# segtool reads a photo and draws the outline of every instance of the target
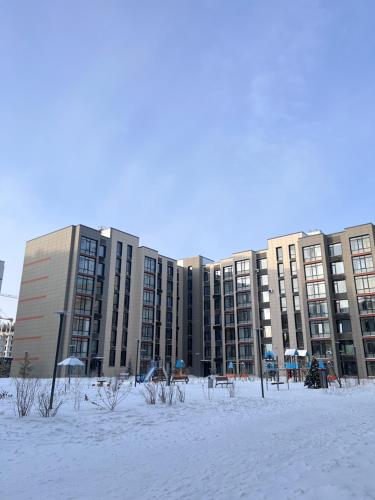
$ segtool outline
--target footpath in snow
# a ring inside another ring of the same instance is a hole
[[[41,418],[34,410],[30,416],[19,419],[14,410],[13,398],[0,399],[1,459],[0,478],[2,500],[47,499],[122,499],[256,499],[341,499],[375,499],[375,427],[375,385],[371,380],[358,387],[353,381],[347,389],[308,390],[300,383],[291,383],[289,392],[285,384],[279,391],[272,386],[261,400],[259,381],[236,382],[234,398],[226,388],[207,389],[207,380],[195,379],[185,386],[186,400],[182,403],[147,405],[142,394],[143,386],[132,387],[128,395],[113,412],[98,409],[91,401],[96,401],[97,390],[89,379],[82,379],[65,393],[61,381],[59,393],[64,402],[55,418]],[[14,391],[11,380],[0,379],[0,390]],[[80,409],[75,394],[80,396]]]

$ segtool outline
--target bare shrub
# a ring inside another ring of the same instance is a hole
[[[0,391],[0,399],[4,399],[11,398],[12,396],[12,394],[8,393],[6,390],[2,389]]]
[[[159,387],[158,395],[159,401],[163,404],[165,404],[172,405],[174,400],[175,392],[175,387],[172,385],[167,386],[166,384],[162,383]]]
[[[131,389],[130,384],[121,384],[118,380],[114,379],[114,380],[111,379],[107,387],[98,387],[97,393],[98,401],[91,401],[91,403],[99,408],[99,409],[104,410],[114,411],[118,404],[127,397]]]
[[[37,407],[39,414],[43,417],[55,417],[64,400],[60,400],[56,403],[55,401],[55,407],[52,409],[50,409],[50,391],[48,386],[44,386],[38,393],[37,398]]]
[[[206,400],[212,401],[214,398],[214,393],[215,389],[213,388],[208,388],[203,382],[202,387],[203,393]]]
[[[16,392],[15,405],[19,418],[27,416],[30,412],[34,404],[35,399],[38,391],[39,385],[39,379],[33,378],[14,378],[13,380]]]
[[[166,385],[163,383],[161,383],[159,387],[158,396],[160,402],[164,404],[165,404],[167,400],[167,396]]]
[[[146,403],[150,405],[154,405],[156,404],[157,394],[157,384],[156,384],[152,382],[144,384],[142,391],[141,391]]]
[[[184,403],[186,398],[186,393],[185,388],[178,385],[177,386],[177,392],[176,396],[178,401],[182,403]]]

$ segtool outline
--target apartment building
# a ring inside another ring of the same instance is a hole
[[[299,232],[269,239],[267,249],[234,253],[231,257],[215,262],[204,262],[200,257],[179,261],[181,265],[190,270],[190,289],[194,290],[191,307],[185,302],[185,315],[192,308],[190,328],[186,332],[192,357],[186,359],[194,372],[203,375],[210,373],[259,373],[259,347],[264,358],[269,351],[277,356],[279,367],[283,369],[286,349],[297,350],[305,359],[298,360],[303,364],[313,355],[325,361],[332,361],[337,372],[344,375],[375,376],[375,281],[374,256],[374,227],[371,223],[345,229],[341,232],[327,235],[319,231]],[[202,297],[193,297],[200,288]]]
[[[21,284],[14,339],[12,373],[16,373],[26,351],[32,364],[34,376],[47,377],[52,376],[59,326],[59,312],[63,312],[62,339],[59,360],[74,354],[85,362],[85,374],[100,372],[111,377],[125,371],[145,373],[155,358],[168,369],[175,365],[176,355],[182,348],[182,336],[179,332],[181,318],[179,314],[180,286],[180,271],[175,260],[161,255],[155,250],[139,245],[139,237],[111,228],[98,230],[81,225],[67,227],[27,242]]]
[[[177,261],[161,255],[155,250],[139,245],[139,238],[115,229],[96,230],[85,226],[72,226],[27,242],[15,332],[13,355],[17,364],[27,351],[37,375],[48,376],[52,374],[59,319],[55,312],[65,311],[60,360],[72,353],[84,360],[87,375],[100,368],[105,375],[115,375],[126,369],[134,373],[137,360],[139,373],[145,373],[152,362],[158,360],[169,369],[173,369],[176,359],[182,359],[191,373],[204,376],[215,373],[257,374],[260,370],[259,350],[264,358],[269,353],[276,355],[279,367],[284,368],[286,350],[298,351],[301,364],[314,355],[325,361],[331,360],[339,373],[350,376],[375,376],[375,306],[374,225],[364,224],[326,235],[319,231],[301,232],[270,238],[265,249],[238,252],[216,262],[201,256],[189,257]]]

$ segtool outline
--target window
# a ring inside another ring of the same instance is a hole
[[[375,341],[366,341],[368,342],[364,342],[365,357],[368,358],[375,358]]]
[[[238,307],[249,306],[251,305],[251,296],[250,292],[239,292],[241,293],[237,293],[237,305]]]
[[[320,357],[327,357],[328,353],[328,352],[332,350],[330,343],[326,342],[312,342],[312,352],[313,356]]]
[[[300,299],[299,295],[295,295],[294,297],[293,295],[294,309],[296,311],[300,311]]]
[[[147,307],[143,307],[143,311],[142,318],[144,322],[153,322],[154,320],[154,309],[152,308]]]
[[[224,284],[224,294],[233,294],[233,282],[231,281],[225,281]]]
[[[79,276],[77,278],[77,285],[76,289],[77,293],[92,294],[94,289],[94,280],[95,279],[87,277]]]
[[[242,359],[247,359],[253,357],[253,345],[249,343],[250,344],[241,344],[239,347],[239,358]]]
[[[167,307],[168,309],[172,309],[173,307],[173,297],[169,295],[167,297]]]
[[[214,272],[214,280],[216,281],[220,281],[221,273],[220,269],[215,269]]]
[[[233,309],[234,307],[234,300],[233,295],[229,295],[224,297],[224,309]]]
[[[174,273],[174,269],[172,265],[168,265],[167,268],[167,275],[169,278],[173,278]],[[209,273],[205,272],[205,276],[207,273],[207,279],[204,280],[207,281],[208,281],[208,274]]]
[[[257,267],[259,270],[263,270],[267,269],[267,260],[266,258],[262,258],[257,260]]]
[[[146,305],[154,305],[155,296],[155,292],[154,291],[144,290],[143,295],[143,303]]]
[[[322,255],[321,252],[321,248],[320,244],[316,244],[318,245],[307,246],[309,247],[304,247],[303,250],[304,261],[310,261],[321,260]]]
[[[242,309],[237,311],[237,320],[238,324],[246,324],[251,322],[251,310],[249,309]]]
[[[130,260],[132,259],[132,252],[133,248],[132,245],[127,245],[127,259]]]
[[[245,290],[250,289],[250,277],[248,276],[244,277],[236,277],[236,289],[239,290]]]
[[[265,275],[259,275],[258,279],[259,285],[260,286],[268,286],[269,282],[269,279],[267,274],[263,274]]]
[[[230,346],[226,346],[226,359],[229,360],[235,360],[236,358],[236,353],[235,346],[229,345]]]
[[[156,271],[156,260],[153,258],[152,258],[145,256],[144,261],[144,265],[145,271],[153,273],[157,272]]]
[[[361,325],[362,335],[365,336],[371,336],[375,335],[375,319],[374,317],[370,317],[368,318],[361,318]]]
[[[325,283],[309,283],[306,285],[307,293],[307,297],[308,299],[321,298],[325,298],[326,296],[326,290]]]
[[[326,301],[322,301],[324,302],[310,302],[308,303],[308,307],[309,317],[328,317],[328,305]]]
[[[347,299],[343,299],[341,300],[336,300],[335,303],[335,310],[337,314],[345,314],[349,313],[349,302]]]
[[[352,258],[353,266],[354,273],[364,273],[374,271],[373,259],[372,256],[362,256],[360,257],[354,257]]]
[[[329,321],[323,320],[321,321],[311,321],[310,324],[310,329],[311,337],[330,337],[330,330]]]
[[[263,327],[263,337],[267,338],[271,338],[272,336],[272,329],[271,325],[268,325]]]
[[[104,275],[105,265],[103,263],[99,263],[98,266],[98,276],[100,277],[104,277]]]
[[[341,256],[342,254],[342,245],[341,243],[338,243],[334,244],[330,244],[328,247],[329,252],[329,256],[332,257]]]
[[[144,276],[144,286],[151,288],[155,288],[155,279],[154,275],[152,275],[145,273]]]
[[[294,244],[290,244],[292,245],[289,245],[289,256],[290,260],[296,259],[296,248]]]
[[[360,314],[375,314],[375,297],[373,296],[369,296],[367,297],[358,297],[358,306]]]
[[[280,300],[280,304],[281,312],[287,312],[287,306],[286,297],[281,297]]]
[[[337,281],[333,281],[333,283],[334,293],[338,294],[342,293],[346,293],[347,290],[346,285],[346,281],[344,280],[339,280]]]
[[[375,292],[375,276],[365,276],[363,277],[355,277],[356,289],[358,293],[364,292],[362,293]]]
[[[240,341],[243,340],[247,340],[251,338],[252,338],[252,334],[251,327],[247,326],[239,326],[238,329],[238,337]]]
[[[226,326],[230,325],[234,325],[235,322],[234,313],[225,313],[225,324]]]
[[[333,275],[340,274],[344,274],[344,265],[342,261],[337,261],[339,262],[335,262],[331,263],[331,271]]]
[[[339,319],[341,320],[337,320],[336,323],[337,332],[341,334],[344,333],[348,333],[352,331],[351,323],[350,319]]]
[[[105,258],[106,254],[106,246],[104,245],[100,245],[99,248],[99,257],[104,258]]]
[[[297,275],[297,265],[296,261],[291,261],[290,264],[291,274],[293,275]]]
[[[238,274],[249,273],[250,269],[250,261],[248,260],[240,260],[242,261],[237,261],[235,262],[236,274]]]
[[[119,274],[121,273],[121,258],[118,257],[116,258],[115,271],[118,275]]]
[[[285,294],[285,283],[284,279],[280,279],[282,280],[279,280],[279,290],[280,294]]]
[[[71,339],[71,343],[73,355],[75,355],[78,357],[86,357],[88,353],[88,340],[75,339]]]
[[[298,293],[299,291],[299,289],[298,278],[294,277],[293,279],[292,277],[292,289],[293,293]]]
[[[91,315],[92,307],[92,297],[76,296],[75,300],[74,309],[74,313],[77,314],[87,315]]]
[[[231,279],[232,279],[233,275],[233,266],[227,266],[223,268],[223,276],[224,280]]]
[[[96,256],[97,250],[97,241],[86,237],[81,236],[80,247],[80,252],[83,253],[93,256]]]
[[[353,254],[358,253],[363,253],[367,252],[371,250],[370,238],[369,235],[366,235],[354,238],[350,238],[350,242],[351,250]]]
[[[118,241],[117,243],[116,250],[116,257],[117,257],[121,258],[122,256],[122,246],[123,248],[122,242]]]
[[[269,295],[269,291],[261,291],[260,293],[259,291],[260,302],[264,303],[268,303],[270,299]]]
[[[278,277],[280,278],[284,277],[284,267],[283,263],[279,263],[277,264],[278,272]]]
[[[267,320],[271,319],[270,310],[269,308],[261,308],[260,311],[260,318],[263,320]]]
[[[75,317],[73,320],[73,329],[72,334],[78,336],[89,336],[90,334],[90,330],[91,320],[88,318],[79,318]]]
[[[324,278],[324,274],[323,265],[321,264],[311,264],[309,265],[305,265],[305,274],[306,280],[319,279]]]
[[[142,339],[145,340],[152,341],[153,339],[153,326],[151,325],[142,325]]]
[[[95,273],[95,260],[87,257],[81,256],[79,258],[79,267],[78,272],[81,273],[90,275],[94,275]]]
[[[278,261],[282,261],[283,259],[283,252],[282,247],[277,247],[276,250],[276,257]]]

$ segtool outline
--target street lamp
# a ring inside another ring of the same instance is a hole
[[[52,410],[53,408],[53,403],[55,384],[57,370],[57,366],[60,347],[63,327],[62,329],[63,324],[63,320],[66,313],[65,311],[60,311],[56,313],[59,314],[60,318],[58,335],[56,349],[54,365],[52,384],[51,389],[50,402],[49,409]]]
[[[256,329],[257,334],[258,352],[258,358],[260,370],[261,388],[262,398],[264,398],[264,394],[263,375],[262,359],[261,344],[261,329]]]
[[[137,384],[137,376],[138,366],[139,350],[139,345],[140,341],[141,340],[137,339],[137,343],[136,358],[135,376],[135,388]]]

